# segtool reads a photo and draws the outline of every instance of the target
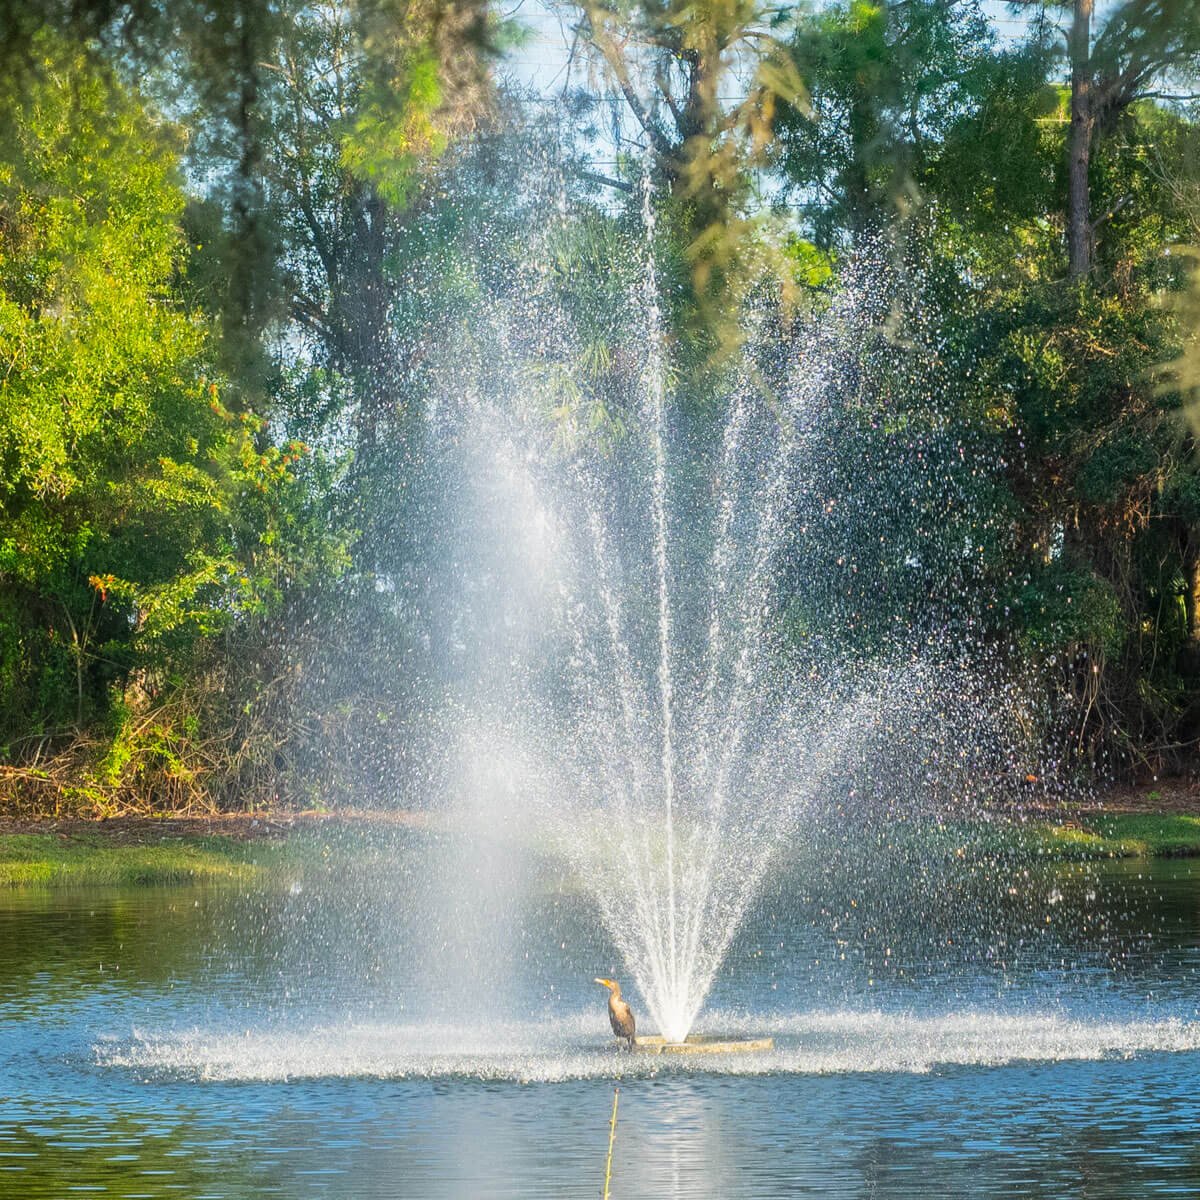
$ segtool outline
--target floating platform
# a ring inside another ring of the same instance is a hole
[[[690,1035],[682,1042],[671,1042],[658,1035],[634,1037],[634,1048],[638,1051],[649,1054],[721,1054],[765,1051],[773,1048],[773,1037],[750,1039],[726,1039],[716,1035]]]

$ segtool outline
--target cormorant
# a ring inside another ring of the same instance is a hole
[[[615,1035],[626,1040],[630,1048],[634,1047],[635,1035],[635,1019],[629,1004],[622,999],[620,985],[615,981],[596,977],[594,981],[608,988],[610,992],[608,1006],[611,1027]]]

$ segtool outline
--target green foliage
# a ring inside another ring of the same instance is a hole
[[[162,6],[77,5],[61,22],[87,38],[53,37],[45,16],[20,9],[21,84],[0,93],[0,772],[37,802],[115,811],[140,799],[169,806],[299,795],[397,777],[407,710],[441,685],[426,616],[446,601],[435,578],[445,484],[421,457],[420,420],[436,388],[500,386],[565,454],[596,441],[619,463],[645,363],[629,321],[642,270],[640,170],[623,148],[598,201],[577,126],[601,108],[593,97],[529,118],[513,96],[500,106],[486,64],[508,33],[480,5],[363,0],[236,10],[203,2],[184,12],[168,57]],[[1054,42],[999,43],[976,2],[843,3],[777,13],[754,1],[576,4],[579,34],[608,78],[613,100],[653,158],[656,255],[673,396],[682,414],[679,495],[705,487],[704,458],[738,371],[757,377],[767,401],[805,304],[820,314],[838,287],[863,288],[863,320],[821,429],[831,431],[823,478],[805,499],[826,540],[785,566],[777,632],[835,640],[861,656],[886,654],[934,626],[986,641],[1012,672],[1040,680],[1055,737],[1082,766],[1119,752],[1153,769],[1181,764],[1200,738],[1200,482],[1187,406],[1196,396],[1200,148],[1194,113],[1152,95],[1153,66],[1194,63],[1195,35],[1159,18],[1195,5],[1118,4],[1094,46],[1099,106],[1089,174],[1094,271],[1068,283],[1065,238],[1069,98]],[[517,295],[551,333],[521,380],[490,380],[503,341],[492,311]],[[191,122],[187,139],[103,64],[102,46],[123,46],[109,66],[139,71]],[[787,581],[802,572],[828,585],[804,588],[805,606],[787,599]],[[748,325],[764,335],[745,353]]]
[[[1181,212],[1152,168],[1157,140],[1178,133],[1178,117],[1148,105],[1131,107],[1119,130],[1093,148],[1093,198],[1106,214],[1121,203],[1120,212],[1097,225],[1099,278],[1081,286],[1062,282],[1066,264],[1057,216],[1066,202],[1061,175],[1030,209],[1029,194],[1008,200],[983,190],[983,212],[957,216],[970,188],[959,177],[931,224],[938,251],[969,266],[976,282],[972,310],[949,323],[974,366],[963,394],[1007,429],[1009,480],[1018,515],[999,587],[1002,607],[1013,615],[1006,635],[1041,672],[1051,690],[1065,688],[1072,749],[1093,766],[1105,759],[1120,770],[1149,763],[1168,769],[1174,747],[1196,735],[1196,660],[1190,646],[1200,633],[1186,599],[1197,553],[1195,496],[1200,476],[1193,438],[1179,415],[1180,394],[1161,386],[1160,364],[1177,358],[1196,334],[1161,296],[1183,285],[1183,275],[1164,250],[1187,230]],[[1064,158],[1063,125],[1051,122],[1033,153],[1036,178],[1049,179],[1050,167]],[[977,122],[952,132],[957,174],[968,159],[961,140],[975,131],[990,145],[991,133]],[[970,227],[973,247],[958,239]]]
[[[995,77],[1004,76],[1007,65],[995,52],[979,5],[920,0],[905,5],[852,1],[825,7],[797,26],[788,47],[807,88],[806,104],[781,104],[772,155],[801,205],[817,245],[828,249],[880,233],[895,213],[907,211],[920,197],[918,181],[948,128],[979,108]]]
[[[106,788],[147,758],[143,707],[174,688],[180,672],[195,672],[215,641],[277,611],[286,591],[336,569],[340,552],[322,528],[302,477],[308,448],[297,442],[272,447],[262,419],[224,409],[212,370],[213,326],[187,308],[175,289],[186,258],[173,133],[85,55],[47,37],[38,41],[43,69],[26,97],[6,114],[0,160],[0,458],[0,739],[17,765],[51,745],[114,727],[118,735],[99,756],[96,785]],[[161,739],[152,752],[168,775],[187,773],[177,752]]]
[[[814,243],[795,235],[791,235],[786,239],[784,251],[790,263],[798,285],[809,288],[822,288],[833,280],[834,270],[833,259],[829,254],[820,250]]]
[[[784,107],[774,155],[816,245],[890,251],[904,265],[933,325],[915,340],[933,348],[950,372],[926,371],[938,412],[959,442],[1005,463],[1004,473],[963,480],[959,499],[936,513],[920,507],[906,527],[971,532],[978,555],[935,555],[931,591],[952,576],[962,593],[942,609],[948,621],[977,619],[1016,669],[1041,682],[1068,754],[1086,768],[1169,768],[1191,753],[1200,730],[1200,612],[1196,445],[1178,410],[1190,393],[1198,327],[1189,294],[1186,245],[1200,233],[1196,127],[1181,108],[1138,96],[1151,87],[1149,63],[1188,62],[1192,34],[1149,21],[1153,7],[1131,2],[1108,13],[1093,65],[1102,102],[1093,142],[1089,182],[1095,270],[1083,284],[1066,283],[1067,138],[1070,98],[1059,71],[1061,49],[1035,22],[1027,45],[999,49],[976,7],[925,0],[917,4],[836,4],[799,23],[791,43],[816,120]],[[893,604],[892,619],[910,620],[922,597],[904,595],[903,574],[864,546],[846,558],[879,589],[849,584],[845,591],[862,633]],[[910,398],[922,392],[895,353],[883,359],[864,351],[865,396],[884,395],[889,376],[897,380],[886,426],[899,433],[921,419]],[[928,565],[930,548],[900,529],[885,530],[886,543]],[[913,339],[913,318],[903,297],[891,306],[900,341]],[[854,439],[887,479],[871,421]]]
[[[118,612],[93,593],[88,579],[103,572],[143,578],[151,586],[174,578],[203,541],[216,482],[211,469],[224,435],[202,380],[204,330],[166,296],[181,249],[177,219],[183,204],[166,135],[143,120],[140,108],[79,54],[47,42],[43,75],[18,112],[10,112],[0,172],[0,354],[7,368],[0,390],[0,577],[10,595],[18,596],[56,658],[74,660],[76,721],[81,722],[103,693],[107,642],[128,641],[129,610]],[[55,726],[68,709],[61,696],[48,703],[44,692],[53,666],[24,680],[23,713],[37,729]],[[170,500],[175,521],[154,527],[159,498]],[[195,492],[177,485],[183,471],[191,472]]]
[[[672,0],[651,4],[582,0],[565,5],[578,15],[576,30],[581,49],[600,69],[613,99],[624,106],[653,158],[653,175],[665,221],[679,240],[687,268],[686,328],[693,338],[707,342],[705,366],[717,365],[740,350],[745,336],[738,319],[742,305],[756,292],[768,288],[787,311],[796,303],[796,279],[782,247],[790,227],[761,202],[761,180],[769,158],[777,112],[782,105],[803,108],[805,87],[779,26],[789,18],[760,0]]]
[[[1072,569],[1057,559],[1030,574],[1007,601],[1017,619],[1015,633],[1026,656],[1035,661],[1049,659],[1072,652],[1080,646],[1090,648],[1096,658],[1101,654],[1116,656],[1122,649],[1127,631],[1121,605],[1113,585],[1089,572]]]
[[[420,184],[422,171],[439,158],[453,138],[466,135],[488,120],[491,89],[485,64],[491,53],[517,36],[509,23],[499,21],[478,1],[450,5],[441,0],[419,0],[399,5],[392,0],[364,0],[348,11],[354,35],[347,49],[357,62],[346,75],[351,87],[342,104],[341,161],[353,176],[370,184],[375,193],[395,208],[405,207]],[[347,19],[335,6],[313,10],[304,5],[294,13],[297,24],[331,31]],[[309,71],[315,63],[296,64]]]
[[[447,137],[432,121],[441,101],[437,60],[427,51],[410,63],[406,78],[397,89],[394,82],[382,91],[383,99],[368,100],[355,116],[353,128],[343,139],[342,161],[350,172],[370,183],[389,204],[402,207],[408,200],[415,183],[416,168],[424,161],[438,155],[445,149]],[[397,90],[404,99],[397,107]],[[399,120],[391,115],[398,108]]]

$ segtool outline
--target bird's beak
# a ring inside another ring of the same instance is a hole
[[[595,978],[593,981],[604,986],[607,988],[611,989],[612,986],[612,982],[606,979],[599,978]]]

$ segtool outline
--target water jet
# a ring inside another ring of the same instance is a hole
[[[835,313],[814,330],[807,351],[780,366],[769,403],[752,362],[730,370],[713,441],[691,445],[672,367],[653,252],[654,217],[647,191],[642,269],[621,328],[626,362],[620,439],[560,440],[538,387],[552,357],[583,353],[576,345],[546,349],[557,323],[517,311],[494,335],[505,356],[485,388],[440,398],[430,432],[443,480],[455,480],[445,530],[464,596],[452,622],[461,648],[447,677],[454,698],[450,719],[465,791],[488,795],[467,805],[489,829],[522,821],[530,836],[566,862],[589,896],[630,981],[628,991],[667,1047],[709,1046],[686,1041],[741,923],[781,850],[821,807],[853,809],[885,796],[968,792],[967,775],[997,780],[1018,757],[1007,739],[1013,698],[964,653],[962,639],[916,627],[867,652],[848,651],[829,601],[855,574],[845,562],[846,503],[828,479],[828,462],[841,452],[837,414],[852,313]],[[863,522],[873,521],[868,479],[856,481]],[[915,476],[914,489],[925,503],[925,477]]]

